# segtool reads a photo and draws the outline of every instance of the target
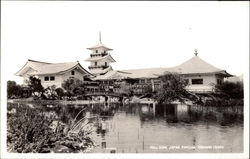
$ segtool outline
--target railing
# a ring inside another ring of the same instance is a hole
[[[106,65],[102,66],[90,66],[87,68],[91,69],[95,69],[100,68],[105,69],[109,67],[110,66],[104,66]]]
[[[108,96],[118,96],[119,97],[125,95],[120,93],[114,92],[110,92],[104,91],[106,92],[91,92],[84,94],[87,96],[103,96],[101,95]]]
[[[108,53],[97,53],[89,55],[92,57],[100,56],[101,54],[102,57],[108,55]]]
[[[215,91],[211,89],[188,89],[186,90],[194,93],[199,93],[203,94],[212,93]]]

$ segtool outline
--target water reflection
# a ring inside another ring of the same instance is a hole
[[[182,152],[243,152],[243,108],[241,107],[224,108],[218,107],[209,107],[181,105],[157,105],[149,104],[144,105],[132,104],[128,105],[104,104],[93,104],[91,105],[34,105],[34,107],[58,120],[66,125],[70,125],[73,121],[77,122],[84,118],[85,120],[81,121],[83,125],[91,125],[91,131],[90,135],[94,140],[97,146],[91,151],[93,152],[124,153],[122,152],[138,153],[153,152],[151,153]],[[223,149],[217,149],[208,147],[216,145],[223,146]],[[178,147],[170,147],[173,146],[187,146],[178,149]],[[209,146],[206,148],[197,148],[200,146]],[[89,129],[85,127],[84,130]],[[10,109],[11,105],[7,108]]]

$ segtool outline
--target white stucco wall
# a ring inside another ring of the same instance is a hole
[[[83,75],[84,77],[85,73],[84,74],[82,73],[76,69],[72,70],[75,71],[75,75],[71,75],[71,71],[69,71],[62,75],[62,79],[65,80],[69,79],[71,77],[76,78],[80,80],[83,80]]]
[[[184,79],[188,79],[189,80],[189,84],[192,85],[192,79],[203,79],[203,85],[209,86],[210,85],[216,84],[217,80],[214,74],[202,74],[200,75],[184,75]],[[194,85],[199,85],[197,84],[196,84]]]
[[[46,88],[50,86],[55,85],[56,87],[57,88],[62,87],[62,83],[68,79],[71,78],[75,78],[81,80],[83,80],[83,76],[86,75],[82,73],[76,69],[74,69],[75,73],[74,75],[71,75],[71,71],[69,71],[63,74],[51,75],[41,75],[40,74],[39,79],[41,79],[41,83],[44,88]],[[53,81],[45,81],[45,76],[49,76],[47,77],[54,76],[55,78],[55,80]]]
[[[107,64],[108,67],[110,63],[110,62],[106,57],[104,60],[103,58],[100,62],[100,65],[105,66],[105,61]]]
[[[90,65],[91,66],[96,66],[95,63],[96,62],[97,62],[97,66],[104,66],[106,61],[107,63],[107,67],[109,65],[110,61],[107,59],[101,59],[103,60],[95,61],[91,62]]]
[[[194,75],[184,75],[183,79],[187,79],[189,80],[189,84],[186,88],[187,90],[192,91],[196,91],[200,92],[199,91],[203,92],[210,91],[214,91],[214,87],[217,83],[217,79],[219,79],[223,80],[223,78],[221,77],[219,77],[214,74],[198,74]],[[192,79],[203,79],[203,84],[192,84]]]
[[[98,51],[98,53],[104,53],[105,49],[103,48],[98,48],[91,51],[93,52],[91,53],[95,54],[96,52],[97,49]],[[108,52],[106,49],[106,54]]]
[[[42,86],[45,88],[49,87],[50,86],[54,85],[57,87],[55,88],[61,87],[62,81],[62,75],[41,75],[40,74],[39,78],[41,81]],[[47,77],[54,76],[55,78],[55,80],[54,81],[50,81],[49,79],[49,81],[45,81],[45,79],[43,79],[47,76]]]
[[[107,65],[106,66],[109,67],[110,65],[110,61],[107,59],[104,59],[97,61],[97,65],[95,65],[95,62],[91,62],[90,65],[90,66],[94,67],[95,66],[105,66],[105,61],[106,63],[107,61]],[[95,69],[90,69],[90,72],[93,74],[98,74],[103,73],[103,70],[105,69],[101,68],[93,68]]]

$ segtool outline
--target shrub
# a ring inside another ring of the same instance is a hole
[[[31,96],[31,92],[30,88],[21,86],[15,83],[17,82],[13,81],[8,81],[7,84],[7,97],[10,98],[26,98]]]
[[[81,129],[78,131],[69,130],[62,122],[58,122],[52,118],[45,115],[40,108],[33,109],[28,107],[17,107],[11,109],[16,109],[15,113],[8,114],[7,119],[7,143],[8,151],[11,152],[27,153],[30,152],[41,153],[52,152],[84,152],[93,145],[92,141],[88,136],[88,132]],[[58,150],[63,147],[65,149],[62,151]],[[56,124],[55,128],[52,126]]]
[[[55,90],[59,98],[63,98],[61,97],[65,96],[64,90],[61,88],[56,88]]]
[[[54,100],[58,99],[58,95],[56,91],[55,92],[56,88],[55,90],[56,86],[54,85],[49,87],[48,87],[44,90],[43,97],[46,99]]]
[[[7,81],[7,94],[8,98],[12,98],[19,97],[21,94],[21,86],[17,85],[15,81]]]
[[[244,89],[243,84],[244,83],[240,82],[235,83],[226,81],[227,82],[225,82],[220,85],[216,85],[216,88],[217,92],[218,92],[229,98],[239,99],[243,99],[244,97]]]

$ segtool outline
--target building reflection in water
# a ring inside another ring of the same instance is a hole
[[[175,104],[161,105],[155,105],[149,104],[147,105],[142,105],[141,104],[139,113],[141,121],[143,122],[149,120],[154,120],[156,116],[157,117],[164,117],[168,123],[176,123],[180,121],[185,122],[190,122],[190,106],[188,105],[179,105]]]

